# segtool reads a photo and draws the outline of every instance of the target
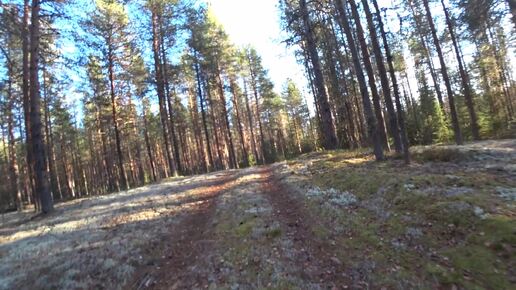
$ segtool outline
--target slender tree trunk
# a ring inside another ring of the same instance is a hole
[[[409,143],[407,133],[403,109],[400,98],[400,92],[397,79],[395,72],[392,55],[390,49],[383,23],[378,5],[376,0],[371,0],[375,8],[381,34],[383,42],[390,74],[391,81],[392,81],[396,107],[397,111],[397,120],[399,125],[400,131],[400,140],[402,144],[403,153],[404,159],[406,164],[410,163]],[[406,104],[407,108],[409,105],[407,102]]]
[[[155,72],[156,88],[158,97],[160,112],[160,116],[162,128],[163,136],[167,162],[170,170],[173,176],[177,176],[177,170],[173,161],[170,150],[168,133],[167,116],[165,101],[164,80],[162,70],[162,66],[160,58],[160,42],[158,32],[158,17],[156,13],[155,8],[151,11],[153,48],[154,64]]]
[[[371,63],[369,51],[368,46],[366,42],[363,29],[361,24],[360,17],[356,4],[354,0],[349,0],[350,5],[353,16],[355,23],[358,40],[361,48],[362,54],[362,58],[366,72],[368,76],[369,83],[369,87],[371,91],[374,109],[376,115],[377,123],[377,128],[379,136],[385,149],[389,152],[390,147],[388,142],[382,108],[379,94],[377,89],[373,67]]]
[[[469,77],[464,67],[460,51],[459,44],[457,40],[451,18],[443,0],[441,2],[445,15],[446,21],[456,56],[459,67],[459,71],[461,78],[463,89],[464,95],[470,118],[471,124],[472,136],[474,140],[480,140],[480,136],[479,129],[472,92],[469,80]]]
[[[165,97],[167,101],[170,125],[170,132],[172,139],[172,143],[174,151],[174,158],[177,165],[177,169],[180,173],[183,171],[181,161],[179,144],[175,128],[174,115],[174,109],[171,100],[171,98],[168,71],[168,65],[165,47],[164,42],[164,35],[162,27],[162,22],[160,17],[159,20],[159,31],[161,41],[160,43],[161,53],[161,57],[163,62],[162,67],[165,91]],[[174,175],[177,176],[177,170]]]
[[[447,90],[450,109],[450,113],[452,121],[452,125],[454,132],[455,140],[458,145],[463,145],[463,140],[456,109],[454,96],[447,70],[446,65],[437,34],[429,6],[428,0],[423,0],[424,8],[425,6],[427,20],[429,24],[432,36],[437,53],[439,58],[441,69],[442,76]]]
[[[200,157],[199,158],[202,163],[203,169],[201,172],[208,172],[209,168],[209,163],[208,165],[209,160],[207,160],[207,153],[205,148],[203,139],[201,129],[199,125],[199,119],[198,108],[196,98],[195,89],[192,87],[190,90],[189,98],[190,106],[190,112],[193,128],[195,140],[196,141],[197,151]]]
[[[75,193],[73,183],[71,180],[73,177],[70,176],[70,172],[68,163],[67,152],[68,152],[64,144],[66,143],[65,142],[63,137],[61,133],[58,138],[59,143],[61,152],[61,161],[65,182],[66,187],[69,197],[75,197]]]
[[[27,177],[29,182],[28,193],[35,202],[35,207],[37,211],[40,205],[37,198],[34,196],[38,194],[35,189],[35,175],[33,171],[34,163],[32,144],[32,138],[30,125],[31,125],[30,117],[31,115],[31,104],[30,85],[29,81],[30,77],[29,59],[30,53],[30,44],[29,39],[30,35],[29,26],[29,21],[31,8],[29,0],[24,0],[23,26],[22,31],[22,67],[23,74],[22,81],[23,102],[24,114],[24,125],[26,141],[26,155]]]
[[[352,97],[350,93],[348,82],[345,73],[347,65],[344,65],[345,58],[342,53],[340,49],[338,49],[339,42],[338,42],[333,21],[330,21],[332,34],[336,45],[335,49],[337,56],[337,62],[339,66],[340,71],[343,71],[340,82],[341,82],[344,95],[341,101],[340,109],[345,117],[347,124],[346,130],[349,137],[349,144],[350,148],[358,148],[358,140],[357,140],[355,124],[353,116],[353,112],[351,108],[350,100]]]
[[[256,111],[257,119],[259,127],[260,139],[260,164],[265,164],[265,154],[264,149],[265,143],[262,124],[260,108],[259,103],[258,93],[256,81],[256,73],[251,67],[250,69],[251,79],[251,83],[254,95],[254,97],[256,104]],[[248,61],[251,61],[250,57]]]
[[[511,95],[510,88],[510,82],[508,82],[506,76],[507,76],[505,67],[503,57],[500,52],[503,48],[498,42],[496,36],[492,30],[492,25],[487,28],[487,30],[491,39],[492,45],[494,47],[493,56],[494,56],[503,93],[505,97],[505,108],[507,112],[507,122],[513,119],[513,114],[512,101],[513,99]]]
[[[237,124],[237,129],[240,136],[242,151],[243,157],[244,167],[248,167],[249,165],[248,152],[245,143],[245,139],[243,127],[241,118],[240,113],[238,96],[236,88],[237,84],[236,85],[236,80],[232,79],[230,81],[230,87],[232,92],[233,98],[233,105],[235,113]]]
[[[14,133],[14,126],[13,113],[15,101],[12,88],[13,65],[9,58],[8,63],[7,98],[8,96],[6,111],[7,131],[9,163],[9,170],[10,190],[13,194],[13,199],[16,203],[16,207],[18,211],[22,211],[23,209],[22,193],[21,192],[19,178],[19,172],[17,158],[16,147]]]
[[[355,46],[353,45],[354,41],[343,0],[334,0],[336,6],[340,17],[341,24],[347,39],[352,57],[356,75],[359,83],[362,99],[364,112],[367,122],[369,138],[372,138],[373,147],[376,160],[384,160],[384,154],[382,148],[382,141],[378,133],[377,126],[377,121],[374,114],[369,97],[366,81],[362,69],[358,53]]]
[[[324,79],[318,54],[312,25],[310,18],[306,0],[300,0],[300,11],[303,21],[305,30],[304,35],[308,52],[312,63],[312,67],[314,75],[315,87],[317,103],[318,103],[320,111],[322,124],[321,125],[323,138],[322,143],[323,147],[328,150],[335,149],[337,146],[337,138],[335,130],[333,118],[329,102],[328,94],[324,83]]]
[[[222,112],[224,116],[224,121],[227,132],[227,142],[229,146],[229,157],[231,168],[239,168],[236,159],[235,151],[231,129],[229,119],[229,115],[226,106],[226,100],[223,87],[223,82],[220,75],[220,68],[216,77],[216,81],[218,88],[222,109]]]
[[[259,156],[257,151],[257,147],[255,138],[254,129],[254,125],[252,113],[250,106],[249,98],[247,88],[246,80],[244,79],[243,81],[245,102],[247,115],[249,123],[249,127],[251,142],[251,146],[253,151],[255,163],[257,161]]]
[[[39,20],[40,0],[33,0],[32,5],[30,39],[30,96],[30,128],[32,140],[32,149],[34,160],[35,187],[41,206],[41,212],[45,214],[53,211],[53,202],[50,191],[45,161],[45,151],[42,133],[40,89],[39,78],[40,23]]]
[[[371,12],[367,0],[362,0],[363,7],[366,14],[369,31],[376,62],[381,83],[383,93],[388,114],[389,124],[391,134],[393,138],[395,150],[396,152],[401,154],[403,149],[402,146],[400,133],[398,125],[398,120],[391,96],[391,92],[386,68],[384,63],[383,56],[377,34],[375,25],[374,25],[372,13]]]
[[[307,51],[306,50],[306,45],[301,44],[304,56],[304,64],[306,71],[307,76],[309,83],[310,88],[313,98],[314,96],[314,101],[315,115],[317,123],[317,128],[318,136],[321,131],[322,131],[321,124],[322,124],[319,106],[317,100],[317,94],[315,88],[314,82],[313,71],[309,64],[310,62],[310,56],[309,56]],[[319,135],[317,139],[316,137],[316,141],[318,141]],[[316,147],[317,149],[317,144]]]
[[[197,89],[199,98],[199,102],[201,110],[202,123],[203,125],[206,141],[207,147],[208,159],[209,163],[207,167],[207,171],[209,171],[209,168],[214,166],[211,144],[210,145],[210,140],[208,132],[206,116],[205,106],[202,89],[202,81],[199,68],[199,65],[196,61],[195,65],[195,69],[197,84]],[[197,54],[195,54],[195,58],[197,59]]]
[[[328,29],[324,29],[324,40],[322,41],[323,47],[323,55],[325,63],[326,73],[330,87],[329,91],[330,93],[330,102],[332,105],[332,114],[335,118],[336,135],[338,140],[338,147],[342,146],[341,143],[345,143],[349,144],[351,142],[349,137],[348,130],[344,129],[345,123],[345,110],[343,110],[342,102],[347,98],[342,93],[342,89],[339,83],[337,68],[338,63],[335,59],[334,55],[338,50],[336,46],[331,39],[333,35],[330,35],[330,31],[332,27]],[[326,26],[330,26],[329,22],[324,22]]]
[[[55,155],[53,146],[54,146],[53,142],[52,131],[52,124],[50,118],[50,101],[47,95],[46,84],[46,72],[47,71],[43,70],[43,84],[44,88],[43,91],[44,95],[45,111],[44,117],[45,121],[45,130],[47,150],[48,170],[50,174],[50,178],[52,194],[53,199],[55,198],[55,194],[58,193],[61,197],[60,188],[58,185],[58,180],[55,163]]]
[[[211,92],[209,81],[206,78],[205,82],[206,82],[205,86],[206,90],[208,104],[211,112],[210,113],[212,124],[213,133],[215,138],[215,145],[217,153],[218,159],[218,168],[222,168],[227,169],[227,160],[221,147],[221,143],[219,139],[219,136],[217,128],[219,127],[218,124],[217,120],[215,116],[216,112],[215,104],[212,97]]]
[[[144,104],[143,109],[144,134],[145,144],[146,144],[147,152],[151,169],[151,173],[152,179],[153,181],[157,181],[156,171],[156,167],[154,158],[153,153],[151,147],[149,135],[148,130],[148,125],[147,114],[148,104],[146,100],[144,100],[143,103]]]
[[[118,166],[121,184],[123,190],[129,189],[129,183],[128,185],[127,175],[124,166],[122,147],[121,142],[120,131],[118,123],[117,110],[116,98],[115,89],[114,64],[114,58],[112,48],[112,44],[108,44],[108,56],[107,54],[108,62],[108,74],[110,89],[112,121],[113,121],[115,134],[115,139],[117,155]]]
[[[434,86],[435,91],[440,107],[443,113],[446,118],[446,113],[443,99],[442,94],[437,76],[432,59],[432,56],[430,50],[427,45],[424,34],[421,27],[422,26],[419,20],[414,7],[412,0],[409,0],[408,2],[415,21],[415,27],[420,38],[420,41],[423,48],[430,73]]]
[[[343,70],[347,67],[349,67],[351,72],[351,79],[350,83],[351,87],[350,89],[347,85],[346,75],[343,76],[343,85],[347,93],[349,99],[347,105],[348,109],[350,118],[350,124],[357,124],[350,127],[357,128],[352,130],[357,132],[358,136],[355,137],[355,141],[356,147],[360,147],[360,143],[363,143],[363,137],[365,134],[363,115],[358,99],[358,92],[356,88],[355,81],[353,77],[356,73],[354,72],[354,68],[349,58],[349,52],[346,43],[343,39],[342,45],[344,49],[343,61],[344,63],[340,65]],[[345,36],[343,34],[342,37],[344,40]],[[353,110],[353,106],[357,107]]]

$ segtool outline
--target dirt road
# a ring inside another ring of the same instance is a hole
[[[316,238],[311,227],[316,222],[291,193],[290,189],[279,182],[270,167],[257,167],[248,169],[227,171],[180,179],[116,194],[60,204],[55,213],[45,219],[30,221],[30,213],[5,215],[0,229],[1,289],[24,288],[78,288],[171,289],[216,288],[251,289],[266,287],[326,288],[348,285],[348,279],[339,260],[332,256],[332,246],[329,241]]]
[[[318,239],[314,234],[311,226],[318,223],[303,207],[289,188],[276,179],[270,167],[258,167],[235,172],[206,195],[210,196],[196,210],[170,231],[170,235],[162,246],[153,249],[153,263],[137,269],[135,279],[126,285],[126,289],[188,289],[199,288],[220,289],[252,289],[268,287],[275,288],[306,288],[309,284],[311,289],[344,289],[350,286],[349,279],[340,261],[332,255],[333,247],[329,241]]]

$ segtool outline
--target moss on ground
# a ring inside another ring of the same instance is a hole
[[[321,238],[333,237],[339,250],[337,257],[351,269],[360,268],[365,263],[371,263],[375,269],[369,275],[373,285],[391,288],[433,288],[452,285],[468,289],[508,289],[516,286],[510,279],[516,257],[514,250],[516,242],[515,202],[504,200],[495,194],[497,186],[511,188],[516,187],[516,181],[507,174],[499,174],[481,167],[472,169],[470,161],[477,159],[478,152],[443,148],[430,148],[414,154],[417,163],[408,167],[401,166],[401,161],[395,160],[380,163],[372,162],[370,157],[362,154],[337,151],[325,154],[318,154],[315,161],[310,155],[290,162],[289,166],[307,166],[311,175],[307,177],[307,183],[312,183],[324,189],[332,188],[353,193],[360,201],[357,206],[345,208],[339,211],[330,211],[317,199],[304,199],[308,210],[321,218],[321,224],[314,227],[314,234]],[[430,167],[425,162],[433,162]]]

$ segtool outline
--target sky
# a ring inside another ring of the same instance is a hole
[[[294,53],[296,48],[287,48],[286,44],[282,42],[287,36],[280,26],[280,15],[278,7],[278,0],[204,0],[210,5],[213,12],[229,36],[231,42],[238,46],[245,46],[250,45],[255,48],[262,58],[262,62],[275,86],[275,91],[280,94],[284,84],[288,78],[292,78],[306,97],[311,108],[312,98],[308,88],[308,83],[304,73],[304,66],[297,63]],[[66,101],[73,107],[80,106],[82,94],[71,88]],[[78,52],[75,44],[71,41],[66,41],[61,48],[62,54],[73,55]],[[80,82],[80,77],[76,72],[67,74],[74,80],[69,86],[73,87]]]
[[[263,65],[269,71],[269,75],[274,83],[276,92],[280,93],[285,82],[289,78],[293,79],[302,91],[307,92],[307,81],[304,75],[304,70],[303,66],[297,63],[294,54],[294,48],[287,48],[285,44],[281,41],[286,38],[286,34],[281,30],[280,23],[280,15],[277,7],[279,0],[209,0],[212,10],[229,35],[232,42],[239,46],[251,45],[256,48],[258,54],[262,57]]]
[[[293,79],[308,100],[309,108],[313,113],[313,97],[308,87],[308,81],[304,74],[304,66],[297,62],[294,54],[295,48],[288,48],[282,41],[287,38],[286,32],[282,31],[280,23],[280,12],[278,8],[278,0],[204,0],[211,6],[211,10],[225,29],[233,43],[238,46],[245,46],[250,45],[254,47],[262,58],[262,63],[267,70],[271,79],[274,83],[276,92],[281,93],[284,84],[288,78]],[[74,73],[69,73],[69,77],[73,79],[67,98],[69,103],[80,106],[80,101],[82,94],[72,89],[79,82],[82,77]],[[399,30],[397,15],[393,14],[386,18],[386,27],[388,31],[397,34]],[[77,53],[75,46],[72,42],[67,42],[62,49],[63,54],[73,54]],[[413,70],[409,70],[409,78],[413,94],[417,95],[417,87]],[[442,17],[442,9],[435,3],[432,11],[435,17]],[[380,5],[388,7],[392,7],[396,0],[381,0]],[[516,59],[512,50],[511,59],[513,73],[516,68]],[[405,48],[405,57],[409,65],[413,62],[411,56]],[[471,52],[464,46],[465,58],[469,61]],[[447,53],[450,58],[450,63],[455,64],[453,53]],[[449,44],[442,47],[446,51],[451,51]],[[87,3],[89,0],[81,0]],[[137,17],[139,12],[136,12]]]

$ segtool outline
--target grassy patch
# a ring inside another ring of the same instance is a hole
[[[235,229],[234,232],[235,233],[237,237],[245,237],[251,234],[251,233],[256,225],[256,223],[254,219],[248,219],[250,220],[245,220],[241,222],[240,223]]]
[[[456,247],[445,251],[444,254],[449,258],[454,270],[449,275],[444,282],[450,281],[458,284],[462,284],[467,289],[486,287],[493,289],[509,289],[509,283],[506,279],[506,270],[504,265],[493,252],[484,246],[476,245],[468,245],[470,246]]]
[[[477,164],[468,162],[475,161],[477,152],[444,147],[430,147],[417,151],[413,156],[419,164],[408,167],[399,166],[399,161],[393,160],[377,163],[363,154],[335,151],[325,154],[318,154],[316,160],[311,161],[308,155],[299,163],[308,164],[311,174],[308,181],[324,189],[329,188],[352,192],[360,200],[356,207],[339,210],[329,210],[317,199],[305,200],[308,209],[321,219],[321,225],[314,225],[314,234],[320,238],[333,236],[340,250],[336,255],[352,269],[360,268],[366,262],[376,265],[370,275],[372,285],[386,286],[390,288],[436,288],[452,284],[468,289],[507,289],[514,285],[509,280],[508,264],[515,260],[516,228],[514,205],[494,195],[496,186],[515,187],[516,183],[508,179],[506,175],[487,170]],[[425,162],[435,162],[429,167]],[[480,167],[473,171],[471,165]]]
[[[473,153],[462,151],[455,148],[437,147],[427,148],[423,150],[414,152],[413,151],[412,158],[420,162],[454,162],[467,161],[472,159]]]
[[[274,228],[269,230],[265,233],[266,235],[266,236],[272,239],[279,237],[282,235],[282,232],[280,228]]]

